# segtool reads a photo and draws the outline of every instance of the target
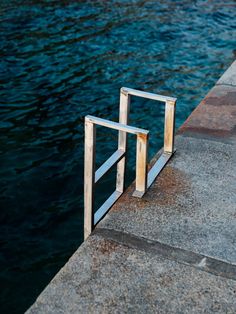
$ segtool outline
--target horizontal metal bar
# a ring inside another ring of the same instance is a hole
[[[95,173],[95,183],[97,183],[103,176],[105,174],[124,157],[125,153],[126,152],[122,150],[118,150],[112,154],[98,169]]]
[[[137,135],[140,134],[148,134],[149,132],[147,130],[135,127],[130,126],[123,124],[111,121],[105,119],[99,118],[89,115],[88,114],[85,118],[85,122],[86,121],[99,125],[113,129],[121,131],[125,131],[125,132]]]
[[[147,188],[149,188],[154,181],[155,179],[165,166],[169,160],[172,156],[173,154],[166,153],[162,153],[162,154],[158,159],[151,169],[150,169],[148,173],[148,177]]]
[[[139,97],[141,97],[154,100],[165,102],[173,102],[174,105],[177,100],[177,98],[161,95],[156,94],[152,93],[144,92],[139,90],[123,87],[122,86],[121,91],[122,93],[127,94],[133,95]]]
[[[94,216],[94,225],[96,225],[103,217],[112,206],[118,199],[122,194],[122,192],[116,191],[111,194],[111,195],[104,203],[96,212]]]

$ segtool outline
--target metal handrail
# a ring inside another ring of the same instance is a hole
[[[148,136],[149,132],[146,130],[107,120],[88,115],[85,118],[85,157],[84,192],[84,204],[85,208],[84,227],[84,237],[86,238],[91,232],[94,226],[106,213],[109,209],[120,196],[123,193],[117,189],[97,211],[94,216],[93,212],[94,192],[94,185],[108,172],[111,167],[120,162],[125,156],[126,151],[119,149],[106,161],[102,165],[95,173],[95,152],[96,130],[96,125],[99,125],[127,133],[133,134],[137,136],[137,158],[138,166],[136,169],[136,189],[138,193],[146,190],[147,182],[147,150]]]
[[[138,197],[142,197],[171,157],[174,152],[174,136],[175,110],[176,98],[149,93],[133,89],[123,87],[120,91],[120,104],[119,123],[96,117],[89,115],[85,117],[85,156],[84,179],[84,238],[86,239],[90,234],[95,226],[103,217],[111,207],[118,199],[124,191],[126,161],[127,141],[127,133],[133,134],[137,136],[136,149],[136,178],[135,189],[133,196]],[[147,173],[147,157],[148,149],[149,131],[128,125],[131,95],[150,99],[165,102],[165,117],[164,140],[164,150],[161,156],[155,163],[151,169]],[[118,144],[118,148],[95,172],[95,157],[96,135],[96,125],[114,129],[119,131]],[[94,187],[97,182],[117,163],[116,189],[98,210],[94,213]]]

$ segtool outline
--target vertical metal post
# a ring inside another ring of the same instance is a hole
[[[139,133],[137,136],[137,141],[136,162],[136,187],[135,191],[133,195],[138,197],[142,197],[145,193],[147,188],[147,169],[148,149],[148,137],[149,137],[148,133],[144,134]]]
[[[94,188],[95,166],[95,155],[96,133],[96,126],[85,118],[85,142],[84,165],[84,240],[89,236],[92,231],[94,224],[93,204],[94,202]]]
[[[120,106],[119,119],[119,123],[126,124],[128,124],[129,113],[130,99],[130,95],[127,93],[122,89],[121,88],[120,95]],[[116,190],[122,193],[124,192],[125,173],[126,163],[126,157],[125,155],[117,165],[117,173]],[[119,131],[118,145],[118,149],[122,150],[126,152],[127,150],[127,133],[124,131]]]
[[[165,106],[165,117],[164,136],[164,152],[172,154],[174,149],[174,139],[175,119],[175,106],[176,102],[174,101],[168,101],[167,99]]]

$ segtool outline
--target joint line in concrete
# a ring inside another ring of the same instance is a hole
[[[96,228],[93,234],[101,236],[107,239],[130,248],[139,250],[154,254],[159,255],[167,259],[175,261],[198,269],[218,276],[224,277],[228,279],[236,280],[236,265],[220,260],[187,250],[175,247],[142,237],[139,237],[135,235],[111,229],[101,228]]]

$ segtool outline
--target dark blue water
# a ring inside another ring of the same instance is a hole
[[[0,0],[0,78],[1,82],[0,101],[0,162],[1,166],[0,207],[0,239],[1,247],[0,283],[1,313],[21,313],[29,307],[40,292],[81,243],[83,227],[83,120],[86,113],[110,119],[117,119],[118,111],[119,90],[122,85],[156,93],[178,97],[177,122],[178,128],[235,57],[236,21],[236,2],[227,0],[189,1],[120,0],[104,1]],[[164,108],[152,102],[141,100],[132,103],[131,124],[151,130],[151,155],[162,146]],[[117,134],[99,128],[97,164],[115,149]],[[106,196],[105,189],[114,178],[108,177],[99,188],[96,198],[100,201]],[[132,180],[134,162],[131,157],[129,164],[129,181]]]

